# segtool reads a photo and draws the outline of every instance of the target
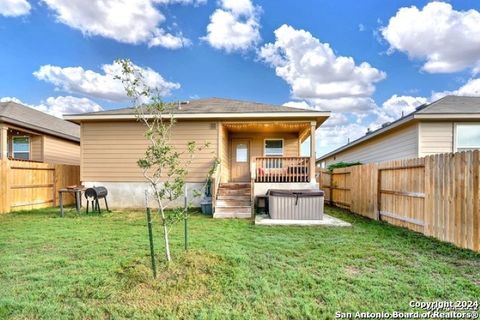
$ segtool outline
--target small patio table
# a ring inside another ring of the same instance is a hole
[[[75,199],[75,203],[76,213],[79,215],[82,204],[82,199],[81,201],[82,196],[82,192],[84,192],[86,188],[82,187],[78,187],[74,188],[64,188],[59,190],[58,193],[59,193],[59,197],[60,213],[61,217],[64,217],[63,199],[63,195],[64,193],[68,193],[73,194]]]

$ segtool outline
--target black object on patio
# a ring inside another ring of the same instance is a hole
[[[101,187],[95,187],[87,188],[85,191],[85,197],[87,201],[86,213],[87,212],[88,214],[89,208],[89,203],[91,203],[92,211],[97,211],[97,212],[101,213],[101,207],[100,209],[99,199],[104,199],[105,203],[106,209],[108,212],[110,211],[108,205],[107,200],[106,198],[108,194],[108,190],[104,187],[100,186]]]

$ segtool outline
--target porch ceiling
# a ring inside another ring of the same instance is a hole
[[[223,125],[231,132],[238,132],[261,133],[271,133],[275,132],[296,133],[303,132],[310,129],[310,122],[306,121],[301,122],[275,121],[270,121],[268,122],[224,122]]]

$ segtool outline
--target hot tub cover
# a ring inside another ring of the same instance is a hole
[[[271,195],[274,196],[295,197],[319,197],[324,196],[324,192],[322,190],[316,189],[302,189],[296,190],[274,189],[269,189],[267,192],[267,196]]]

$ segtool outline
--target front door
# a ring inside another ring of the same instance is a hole
[[[248,139],[232,139],[231,158],[231,180],[234,182],[246,182],[250,180],[250,144]]]

